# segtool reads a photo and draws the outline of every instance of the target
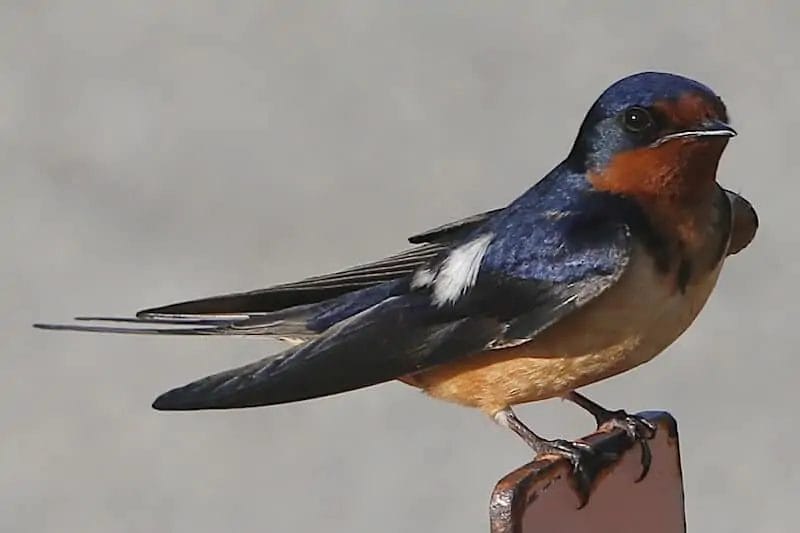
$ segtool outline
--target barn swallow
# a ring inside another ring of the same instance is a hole
[[[622,427],[643,444],[643,476],[648,464],[646,441],[654,430],[643,419],[599,406],[575,390],[633,368],[661,353],[693,322],[714,288],[725,258],[745,248],[753,238],[759,221],[748,201],[717,184],[718,161],[734,132],[723,101],[709,88],[694,80],[668,73],[644,72],[627,77],[611,85],[591,107],[566,158],[536,184],[508,205],[410,237],[413,248],[382,260],[325,275],[250,292],[221,295],[142,310],[132,318],[84,317],[77,320],[136,323],[128,326],[36,324],[39,328],[96,332],[187,335],[253,335],[279,338],[293,343],[285,351],[250,364],[203,378],[160,395],[152,405],[159,410],[229,409],[272,405],[335,394],[396,379],[419,388],[432,397],[479,409],[521,437],[537,454],[554,453],[567,457],[579,476],[591,452],[586,443],[544,439],[521,422],[511,408],[518,404],[558,397],[566,398],[591,412],[601,428]]]

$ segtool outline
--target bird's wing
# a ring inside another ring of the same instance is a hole
[[[401,278],[408,275],[441,253],[471,230],[483,223],[503,209],[497,209],[468,217],[424,232],[410,237],[409,241],[417,246],[386,258],[333,273],[253,291],[210,297],[143,310],[136,314],[141,317],[160,315],[243,313],[270,312],[295,306],[311,304],[334,298],[350,292]]]
[[[435,244],[424,244],[380,260],[324,275],[253,291],[216,296],[147,309],[138,312],[137,317],[148,317],[154,315],[160,315],[246,313],[261,313],[275,311],[295,306],[311,304],[334,298],[350,292],[407,276],[419,266],[439,254],[443,245]]]
[[[498,209],[453,222],[416,235],[408,239],[417,246],[383,259],[332,273],[258,290],[209,297],[141,310],[133,317],[89,316],[77,317],[78,321],[128,324],[128,326],[111,326],[99,324],[35,324],[38,328],[90,332],[140,334],[196,335],[265,335],[304,338],[317,332],[306,330],[305,321],[321,310],[317,304],[334,301],[343,296],[404,278],[445,251],[451,243],[490,218]]]
[[[329,274],[253,291],[215,296],[137,311],[134,317],[86,316],[75,318],[82,322],[115,322],[130,325],[122,326],[71,324],[34,324],[41,329],[110,333],[189,335],[294,335],[303,332],[303,321],[322,304],[368,289],[387,285],[409,275],[421,265],[436,257],[445,248],[440,244],[424,244],[381,260]]]
[[[140,317],[159,315],[246,313],[261,313],[280,310],[295,306],[311,304],[338,297],[344,294],[401,278],[408,275],[438,255],[467,232],[484,222],[502,209],[498,209],[476,215],[432,229],[409,238],[410,243],[419,245],[383,259],[328,274],[258,290],[204,298],[143,310],[136,314]]]
[[[459,245],[430,267],[435,271],[421,277],[407,292],[391,296],[356,314],[340,319],[312,341],[261,361],[213,375],[165,393],[153,405],[161,410],[225,409],[269,405],[323,396],[373,385],[485,351],[526,342],[558,320],[582,306],[616,282],[625,270],[631,252],[629,227],[564,213],[550,220],[527,218],[509,228],[507,219]],[[509,230],[502,234],[491,232],[502,227]],[[515,243],[522,234],[529,240]],[[450,295],[459,294],[453,299],[442,297]]]
[[[499,208],[467,217],[453,222],[436,227],[409,237],[409,242],[413,244],[451,242],[458,240],[489,220],[492,217],[501,212],[505,208]]]

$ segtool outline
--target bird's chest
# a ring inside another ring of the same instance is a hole
[[[659,269],[652,258],[642,250],[637,250],[628,269],[619,282],[585,307],[557,324],[528,344],[528,356],[572,358],[588,362],[587,366],[603,366],[602,373],[613,373],[631,368],[649,360],[668,346],[689,327],[705,304],[715,285],[721,268],[721,262],[687,274],[681,261],[666,272]]]
[[[675,340],[691,324],[702,308],[714,287],[719,273],[720,264],[704,272],[697,271],[681,290],[676,281],[677,272],[663,272],[656,267],[655,262],[644,250],[636,250],[628,268],[617,284],[577,311],[569,315],[525,344],[478,354],[465,360],[435,368],[416,376],[413,384],[423,387],[434,396],[493,412],[506,406],[553,397],[630,369],[651,359]]]
[[[562,321],[529,344],[532,353],[541,352],[551,356],[583,359],[604,367],[602,373],[611,374],[626,370],[647,361],[665,349],[689,327],[702,309],[716,284],[730,239],[730,213],[715,203],[705,216],[684,217],[674,220],[677,229],[665,248],[666,256],[642,245],[634,247],[629,264],[619,282],[582,309]]]

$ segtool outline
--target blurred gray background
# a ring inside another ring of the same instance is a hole
[[[262,340],[121,337],[35,332],[28,324],[90,313],[122,314],[175,300],[264,286],[334,269],[401,249],[408,234],[508,202],[547,172],[567,151],[588,106],[609,83],[636,70],[655,69],[683,73],[711,85],[726,101],[741,135],[731,143],[721,166],[721,182],[753,201],[763,225],[753,246],[729,262],[713,298],[693,327],[660,359],[587,390],[595,399],[612,407],[669,409],[680,420],[689,527],[694,531],[790,531],[800,486],[797,462],[798,332],[792,301],[798,297],[797,168],[800,3],[790,0],[757,6],[752,2],[576,3],[543,7],[527,2],[271,1],[6,1],[0,2],[0,217],[2,335],[0,425],[0,531],[19,532],[487,531],[487,499],[496,480],[531,456],[523,444],[476,412],[428,400],[412,388],[396,383],[320,401],[240,412],[158,413],[149,408],[154,395],[191,379],[277,351],[281,345]],[[523,418],[544,434],[578,437],[592,429],[592,420],[572,405],[552,401],[521,408]]]

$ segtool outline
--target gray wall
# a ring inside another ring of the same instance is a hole
[[[798,2],[722,2],[592,3],[534,7],[528,2],[442,1],[425,3],[367,0],[343,2],[5,1],[0,4],[0,223],[2,314],[0,481],[0,531],[238,531],[486,531],[488,493],[499,476],[530,458],[523,444],[475,412],[427,400],[417,391],[396,383],[320,401],[245,412],[163,414],[148,407],[155,394],[193,378],[277,351],[279,344],[264,340],[144,338],[44,333],[28,328],[33,321],[66,319],[80,313],[121,313],[189,297],[254,288],[326,271],[397,250],[411,232],[507,202],[538,179],[565,154],[587,107],[607,84],[635,70],[677,71],[707,82],[725,98],[739,132],[721,163],[721,183],[746,195],[759,210],[763,226],[753,247],[731,260],[709,305],[688,333],[653,363],[587,390],[608,406],[669,409],[681,424],[689,523],[695,531],[788,531],[798,492],[796,411],[798,325],[790,303],[797,295],[798,111]],[[591,430],[591,420],[572,405],[552,401],[520,409],[525,420],[545,434],[578,436]]]

